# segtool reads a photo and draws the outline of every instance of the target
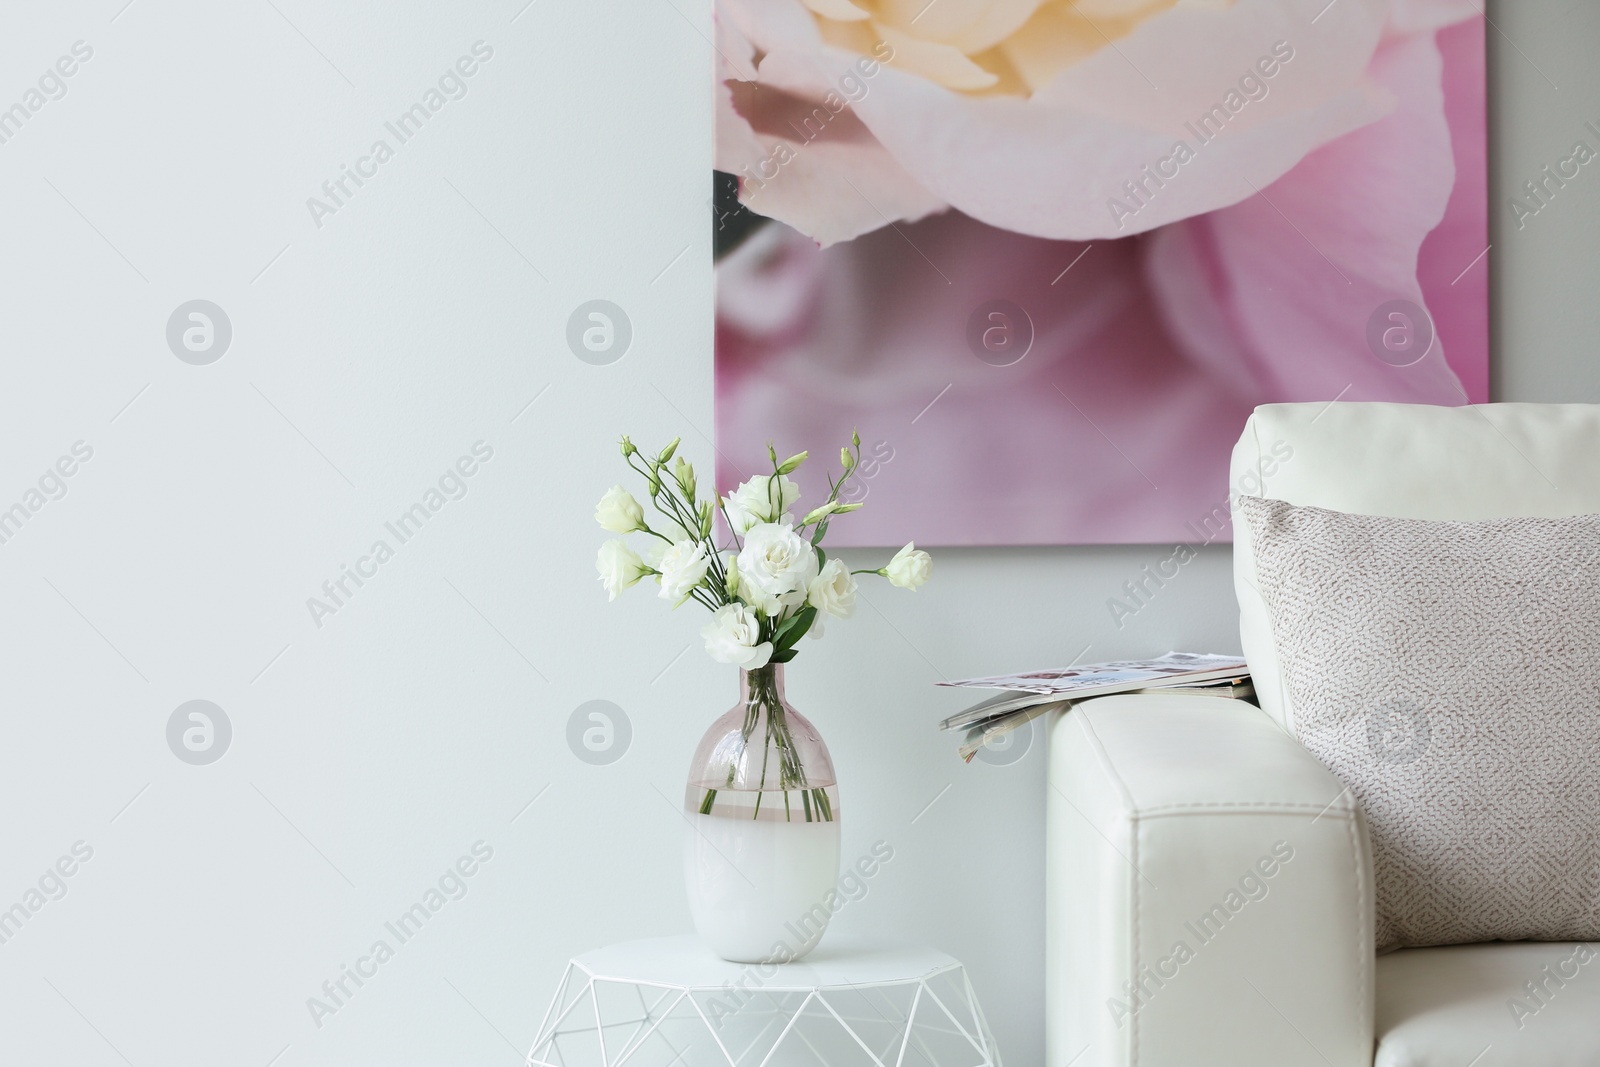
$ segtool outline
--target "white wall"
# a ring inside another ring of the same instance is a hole
[[[1491,153],[1491,323],[1495,375],[1492,381],[1495,399],[1537,402],[1600,402],[1600,367],[1595,340],[1600,322],[1600,263],[1593,248],[1600,233],[1600,174],[1587,169],[1519,229],[1509,202],[1542,168],[1569,154],[1576,140],[1600,150],[1600,137],[1585,124],[1600,126],[1600,72],[1588,49],[1600,36],[1600,6],[1549,0],[1516,3],[1490,2],[1489,52]]]
[[[7,9],[0,25],[0,106],[9,106],[80,39],[94,54],[0,151],[0,360],[0,509],[17,502],[79,440],[94,454],[0,549],[0,806],[0,908],[9,907],[80,840],[94,853],[0,950],[0,1061],[84,1063],[511,1063],[526,1050],[564,958],[593,945],[685,929],[675,806],[692,743],[733,697],[733,679],[691,646],[697,621],[642,595],[607,606],[592,577],[592,501],[619,476],[616,436],[659,442],[676,433],[705,461],[711,417],[707,3],[679,0],[317,4],[308,0],[102,0]],[[868,895],[836,919],[838,935],[873,931],[940,945],[968,961],[1011,1064],[1042,1060],[1042,763],[1036,750],[1012,766],[960,765],[931,724],[963,702],[932,681],[1010,666],[1183,649],[1236,650],[1226,549],[1209,550],[1120,632],[1104,604],[1160,547],[942,552],[935,583],[914,597],[869,590],[869,606],[794,666],[789,692],[829,738],[843,778],[847,856],[883,837],[897,852]],[[1520,233],[1496,196],[1498,398],[1600,401],[1593,345],[1597,177],[1586,174]],[[1528,178],[1583,134],[1600,81],[1586,49],[1600,28],[1593,6],[1528,0],[1490,10],[1501,189]],[[305,1004],[479,840],[494,853],[441,912],[319,1029]],[[580,363],[563,339],[569,313],[596,297],[622,305],[634,326],[630,351],[608,367]],[[580,763],[565,743],[568,715],[591,699],[614,700],[632,721],[632,748],[609,767]],[[196,297],[220,304],[233,324],[231,347],[205,367],[179,361],[164,336],[172,310]],[[193,698],[224,708],[234,733],[223,759],[195,767],[168,748],[168,718]],[[383,128],[480,39],[494,54],[404,146]],[[494,454],[408,544],[383,529],[480,440]],[[314,224],[305,199],[385,135],[397,151],[337,212]],[[319,628],[305,602],[381,537],[396,553]]]

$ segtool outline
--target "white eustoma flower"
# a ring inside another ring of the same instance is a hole
[[[758,523],[747,531],[744,544],[737,558],[740,597],[747,603],[757,607],[770,618],[777,618],[784,610],[804,603],[810,581],[819,573],[814,547],[788,524]]]
[[[786,475],[759,476],[749,479],[723,498],[726,517],[734,532],[742,536],[759,523],[776,523],[789,521],[787,513],[799,499],[799,489],[796,483]]]
[[[672,519],[658,519],[655,531],[662,537],[651,537],[645,542],[641,557],[653,568],[659,571],[667,553],[678,543],[696,540],[695,536]]]
[[[927,552],[916,549],[913,542],[908,544],[896,554],[883,571],[892,585],[905,589],[914,590],[926,583],[931,575],[931,557]]]
[[[831,559],[822,568],[820,573],[808,583],[807,602],[819,612],[808,631],[808,636],[818,638],[822,637],[824,617],[847,618],[853,615],[857,592],[857,581],[840,559]]]
[[[839,618],[850,618],[854,613],[857,591],[857,582],[842,560],[835,558],[828,561],[808,585],[808,602],[820,612]]]
[[[701,584],[708,571],[710,563],[704,542],[686,539],[678,542],[667,548],[656,567],[660,574],[660,594],[661,599],[679,600]]]
[[[773,652],[772,642],[760,642],[760,620],[742,604],[734,603],[719,608],[701,631],[708,652],[715,661],[736,665],[745,670],[753,670],[766,666]]]
[[[597,564],[600,580],[608,593],[608,600],[615,600],[620,592],[638,582],[650,569],[632,548],[620,539],[613,539],[603,544],[598,553]]]
[[[620,485],[616,485],[606,492],[596,507],[594,517],[598,524],[608,531],[623,534],[633,532],[644,528],[642,505]]]

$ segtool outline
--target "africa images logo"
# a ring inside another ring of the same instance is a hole
[[[335,1015],[396,955],[398,948],[413,940],[429,922],[451,902],[460,900],[469,894],[470,881],[494,856],[494,848],[481,838],[470,846],[470,855],[462,854],[431,883],[417,900],[395,918],[383,924],[384,935],[376,938],[363,955],[357,957],[353,966],[341,963],[337,975],[324,981],[318,995],[307,997],[306,1006],[315,1027],[321,1030],[327,1018]]]
[[[469,493],[469,482],[494,456],[494,447],[480,439],[471,446],[470,455],[462,455],[413,503],[393,520],[384,523],[384,529],[394,543],[384,536],[375,539],[365,554],[357,558],[353,565],[340,563],[338,575],[322,583],[321,596],[307,597],[306,605],[315,628],[322,629],[326,619],[339,613],[362,587],[378,575],[382,566],[394,557],[398,548],[412,540],[434,516],[444,509],[448,502],[462,500]]]
[[[307,197],[306,206],[316,228],[321,230],[327,217],[337,214],[364,185],[379,174],[380,167],[394,158],[398,147],[407,144],[450,101],[462,99],[468,94],[468,82],[494,55],[494,48],[482,39],[471,45],[471,54],[461,56],[411,105],[392,120],[384,123],[384,129],[389,136],[376,138],[366,152],[349,165],[341,164],[337,175],[321,184],[322,197]]]
[[[1180,136],[1168,154],[1141,168],[1135,178],[1125,181],[1121,187],[1126,199],[1113,196],[1108,198],[1107,207],[1119,230],[1125,228],[1127,219],[1137,214],[1154,199],[1169,181],[1178,178],[1182,167],[1197,158],[1200,150],[1223,133],[1234,118],[1244,111],[1250,102],[1264,100],[1270,93],[1270,81],[1295,58],[1295,50],[1288,41],[1280,40],[1237,79],[1236,87],[1230,88],[1222,99],[1184,126],[1195,139],[1193,144]]]

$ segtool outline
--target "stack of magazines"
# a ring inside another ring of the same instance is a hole
[[[1115,694],[1157,691],[1173,693],[1253,699],[1254,691],[1245,661],[1233,656],[1172,652],[1155,659],[1107,662],[1012,675],[978,678],[938,683],[945,686],[1003,691],[941,722],[941,730],[964,730],[964,740],[957,752],[968,763],[980,749],[1042,715],[1067,708],[1079,700]]]

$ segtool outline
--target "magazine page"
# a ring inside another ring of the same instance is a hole
[[[944,686],[1002,690],[1002,692],[940,722],[941,730],[965,729],[981,723],[987,725],[1006,716],[1037,705],[1066,699],[1079,699],[1142,690],[1202,685],[1208,683],[1247,679],[1248,665],[1239,657],[1174,652],[1151,660],[1117,661],[1011,675],[995,676],[937,683]]]
[[[992,676],[936,683],[943,686],[994,689],[1049,695],[1087,693],[1115,686],[1143,686],[1187,680],[1194,681],[1248,673],[1247,665],[1241,657],[1172,652],[1152,660],[1117,661],[1044,670],[1020,674]]]

